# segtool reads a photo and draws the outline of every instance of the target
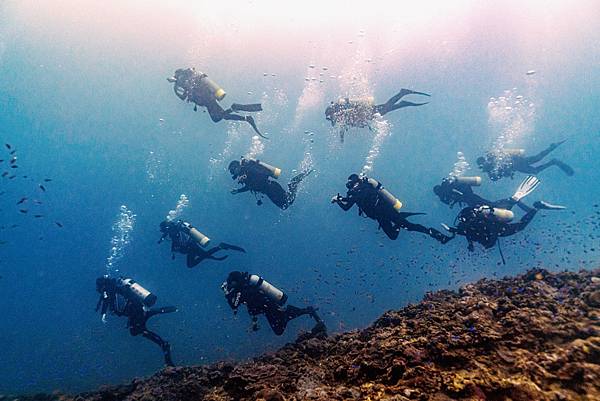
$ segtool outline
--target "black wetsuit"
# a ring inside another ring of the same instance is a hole
[[[199,73],[190,68],[184,70],[177,70],[175,74],[174,93],[182,100],[196,104],[193,110],[197,110],[197,106],[206,107],[207,110],[213,122],[218,122],[222,120],[245,121],[250,124],[257,134],[263,136],[258,130],[252,117],[239,115],[234,113],[239,111],[254,112],[262,111],[261,104],[239,104],[233,103],[231,107],[226,110],[221,107],[214,95],[207,86],[201,83],[202,78],[207,75]]]
[[[438,196],[442,202],[450,206],[452,208],[456,203],[460,206],[466,205],[472,207],[484,205],[488,205],[499,208],[510,209],[517,203],[510,198],[501,199],[496,201],[490,201],[474,193],[471,185],[454,182],[445,178],[439,186],[434,187],[434,191]]]
[[[300,173],[292,178],[288,184],[288,191],[284,190],[281,185],[270,177],[268,172],[264,169],[255,161],[242,158],[240,171],[238,175],[234,177],[243,187],[233,191],[234,194],[250,191],[256,194],[257,193],[265,194],[276,206],[284,210],[291,206],[295,200],[298,187],[303,179],[313,171],[311,170]],[[262,204],[262,201],[258,200],[258,205]]]
[[[542,171],[550,167],[555,166],[559,167],[567,176],[571,176],[575,173],[570,166],[555,158],[543,164],[536,166],[532,165],[539,162],[565,141],[551,144],[548,148],[535,155],[526,157],[524,156],[505,153],[496,154],[492,152],[487,153],[480,164],[480,168],[485,172],[487,172],[491,180],[496,181],[504,177],[508,177],[513,178],[515,172],[519,172],[532,175],[537,175]]]
[[[173,254],[173,259],[175,253],[185,254],[187,256],[186,261],[187,267],[190,268],[197,266],[201,262],[207,259],[212,260],[221,261],[227,258],[227,255],[220,257],[213,256],[217,251],[230,249],[246,253],[244,249],[240,247],[222,242],[216,246],[206,250],[201,247],[196,240],[194,240],[183,225],[183,221],[179,221],[169,230],[168,235],[171,240],[171,251]]]
[[[425,213],[419,213],[399,212],[383,200],[381,199],[377,189],[367,182],[366,176],[355,186],[347,191],[346,197],[339,198],[336,202],[343,210],[348,211],[355,203],[358,207],[360,216],[364,215],[377,221],[380,227],[390,239],[395,240],[398,236],[401,229],[420,232],[428,235],[442,242],[446,242],[448,238],[437,230],[409,222],[406,217]]]
[[[148,320],[155,315],[176,312],[177,308],[172,306],[166,307],[147,309],[138,301],[133,299],[127,299],[121,287],[117,286],[115,279],[106,279],[108,285],[103,289],[106,296],[102,295],[96,309],[99,310],[101,304],[101,312],[104,316],[108,311],[117,316],[126,316],[128,319],[127,326],[132,336],[141,335],[151,341],[160,346],[164,356],[165,364],[169,366],[174,366],[171,355],[170,344],[162,339],[159,335],[149,330],[146,326]]]
[[[527,206],[520,202],[516,204],[526,211],[525,215],[516,223],[510,223],[498,221],[492,218],[488,218],[478,210],[480,206],[463,208],[457,217],[457,225],[449,230],[454,233],[460,235],[465,236],[469,244],[469,250],[474,250],[473,243],[475,242],[479,243],[486,249],[493,247],[497,242],[499,237],[508,237],[524,229],[532,221],[538,210]]]
[[[246,304],[248,312],[253,321],[253,329],[257,330],[257,319],[259,314],[264,314],[274,333],[279,336],[283,334],[288,322],[302,315],[310,315],[314,313],[314,308],[299,308],[291,305],[283,306],[278,304],[271,299],[260,292],[256,287],[249,285],[244,285],[242,288],[229,294],[227,298],[228,303],[235,312],[240,304]]]

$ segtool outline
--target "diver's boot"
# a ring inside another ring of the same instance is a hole
[[[244,118],[246,122],[248,122],[252,127],[257,134],[263,138],[268,139],[268,138],[261,133],[258,129],[254,120],[252,116],[245,116]]]
[[[562,170],[565,174],[569,176],[573,176],[574,175],[574,171],[570,166],[563,162],[559,160],[555,159],[553,159],[554,164]]]
[[[261,104],[239,104],[233,103],[230,108],[234,111],[255,112],[259,112],[263,110]]]
[[[535,209],[542,210],[563,210],[567,208],[564,206],[551,204],[547,202],[543,201],[535,201],[533,205]]]

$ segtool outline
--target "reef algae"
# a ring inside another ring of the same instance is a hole
[[[420,303],[386,313],[366,329],[324,338],[306,334],[274,353],[240,364],[220,363],[208,366],[167,368],[147,379],[137,379],[127,385],[108,387],[75,396],[59,395],[18,398],[22,400],[47,399],[105,401],[112,400],[265,400],[368,400],[372,401],[431,400],[600,400],[600,270],[573,272],[550,273],[544,270],[532,270],[520,276],[498,280],[484,279],[453,292],[445,290],[427,294]]]

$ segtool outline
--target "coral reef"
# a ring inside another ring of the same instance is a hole
[[[437,400],[600,400],[600,270],[575,272],[550,273],[544,270],[533,270],[519,276],[495,281],[484,279],[461,288],[458,292],[444,291],[427,294],[419,304],[408,306],[399,311],[388,311],[368,328],[327,338],[317,338],[305,335],[273,354],[257,358],[253,362],[234,365],[222,363],[209,366],[167,368],[147,379],[136,379],[129,385],[109,387],[76,396],[54,395],[55,399],[81,401],[140,400],[254,400],[272,401],[295,400],[365,400],[374,401]],[[19,398],[25,400],[50,398]]]

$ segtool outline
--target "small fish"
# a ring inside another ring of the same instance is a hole
[[[12,148],[10,144],[6,143],[5,146],[8,148],[6,149],[11,149]]]
[[[18,158],[15,157],[11,158],[11,159],[9,163],[12,164],[16,163],[17,159]]]
[[[39,184],[39,188],[43,191],[44,191],[45,193],[46,189],[43,185]]]
[[[64,225],[59,222],[55,222],[55,223],[57,226],[62,228],[63,226]]]
[[[0,159],[0,162],[3,162],[4,160],[5,159]]]
[[[14,155],[16,152],[16,150],[14,150],[9,153],[10,155]]]
[[[29,199],[26,197],[24,197],[20,199],[17,203],[17,205],[21,204],[27,201]]]
[[[50,182],[53,180],[49,178],[47,178],[43,180],[45,181],[43,182]]]
[[[9,242],[5,241],[1,240],[0,243],[0,245],[4,245],[8,243]]]
[[[42,204],[42,201],[36,199],[36,200],[33,201],[35,204],[40,205]]]
[[[14,164],[10,166],[10,167],[14,169],[19,167],[17,166],[19,165]]]
[[[19,209],[19,212],[24,214],[28,213],[28,210],[26,209]]]
[[[13,179],[17,177],[16,175],[12,175],[8,177],[9,179]]]
[[[18,227],[18,224],[14,224],[10,226],[10,228],[14,228]]]
[[[2,175],[2,177],[6,177],[9,173],[8,172],[4,172]]]
[[[45,215],[37,214],[33,216],[35,217],[33,218],[43,218],[44,216]]]

